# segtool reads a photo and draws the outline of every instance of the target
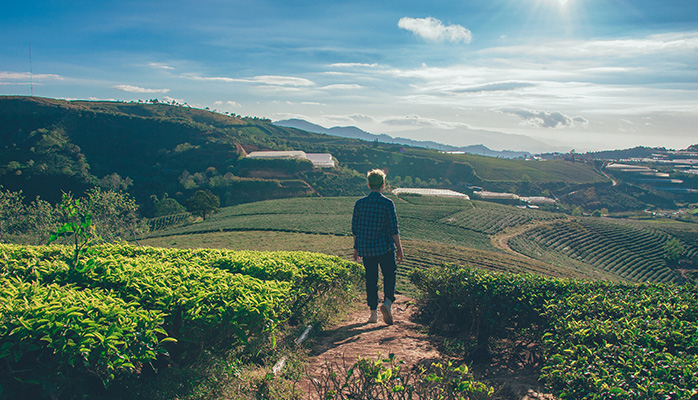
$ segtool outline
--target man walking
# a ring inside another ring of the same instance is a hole
[[[391,306],[395,299],[395,288],[397,264],[403,261],[403,250],[401,245],[394,203],[381,193],[385,186],[385,174],[382,170],[374,169],[367,174],[368,185],[371,190],[370,194],[360,199],[355,203],[352,220],[352,231],[354,238],[354,261],[362,257],[365,270],[367,297],[367,302],[371,312],[369,322],[373,323],[377,322],[378,295],[378,266],[380,265],[383,277],[384,289],[384,300],[380,308],[385,323],[393,324]]]

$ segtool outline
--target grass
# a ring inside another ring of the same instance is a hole
[[[665,265],[662,247],[670,237],[676,237],[685,244],[688,259],[698,259],[698,226],[686,223],[658,224],[654,222],[644,222],[595,218],[583,218],[571,221],[563,214],[480,201],[415,195],[395,196],[387,195],[394,200],[406,254],[404,272],[416,268],[447,264],[468,265],[496,271],[529,272],[559,277],[613,280],[649,280],[661,282],[676,281],[678,277]],[[301,250],[336,255],[349,260],[352,256],[351,217],[354,203],[359,197],[328,197],[324,198],[297,198],[263,201],[224,208],[205,221],[178,226],[155,232],[143,244],[166,247],[249,249],[270,251],[283,250]],[[398,284],[408,293],[414,291],[401,269]],[[509,246],[519,255],[508,252],[495,242],[503,236],[508,237]]]

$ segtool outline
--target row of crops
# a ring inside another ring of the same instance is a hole
[[[0,244],[0,396],[9,398],[38,396],[69,397],[97,382],[105,388],[118,379],[133,379],[148,365],[152,368],[165,358],[182,362],[203,349],[221,349],[243,347],[256,341],[266,342],[277,337],[281,325],[293,318],[296,323],[314,319],[312,302],[323,296],[331,296],[349,289],[360,277],[359,265],[335,257],[312,253],[294,252],[267,253],[263,252],[212,250],[180,250],[114,245],[95,248],[95,268],[82,272],[70,267],[71,249],[60,246],[31,247]]]
[[[617,275],[625,279],[633,281],[676,282],[680,279],[670,268],[666,261],[669,257],[666,250],[666,245],[674,236],[662,230],[639,224],[616,222],[592,218],[586,218],[578,220],[537,226],[509,240],[509,247],[520,253],[553,264],[570,264],[569,260],[578,261]],[[683,257],[687,259],[698,259],[698,246],[689,242],[681,241],[684,251]],[[552,254],[560,255],[568,260],[553,259]]]
[[[553,221],[566,217],[562,214],[552,213],[478,201],[471,201],[454,198],[441,198],[429,196],[407,196],[393,197],[400,225],[402,237],[408,239],[462,245],[483,250],[498,251],[492,244],[488,236],[509,228],[535,222],[544,222]],[[244,204],[223,209],[205,221],[199,223],[176,227],[156,232],[153,236],[180,235],[221,231],[265,230],[340,235],[350,235],[351,217],[354,203],[358,197],[338,197],[334,198],[315,198],[285,199]]]
[[[475,344],[462,348],[489,351],[498,339],[510,343],[532,342],[537,344],[537,353],[542,359],[541,379],[552,392],[563,399],[695,399],[698,394],[698,287],[694,285],[611,283],[613,282],[556,279],[534,275],[502,274],[461,267],[438,267],[427,270],[415,270],[411,276],[413,283],[424,293],[421,308],[433,331],[456,333],[462,341]]]
[[[566,219],[565,214],[548,212],[502,205],[493,203],[479,202],[472,202],[472,208],[461,211],[443,218],[439,222],[470,229],[487,234],[496,234],[508,228],[524,225],[535,222],[545,222]]]

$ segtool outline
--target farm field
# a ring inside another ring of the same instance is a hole
[[[409,272],[416,268],[427,268],[446,264],[467,265],[493,271],[508,272],[533,273],[551,276],[573,278],[600,279],[618,279],[616,276],[599,271],[580,268],[568,269],[553,266],[543,262],[519,256],[469,248],[468,247],[413,240],[406,240],[402,242],[405,250],[405,259],[398,269],[398,292],[414,295],[414,288],[408,277]],[[170,248],[207,248],[237,250],[276,251],[308,251],[337,256],[346,260],[352,260],[353,254],[352,249],[353,239],[348,236],[323,235],[276,231],[251,231],[214,232],[151,238],[140,241],[141,245]]]
[[[661,282],[680,281],[680,277],[667,266],[661,249],[669,238],[675,237],[685,242],[686,258],[696,257],[695,245],[689,239],[697,232],[691,224],[663,224],[592,218],[573,220],[562,214],[479,201],[423,196],[405,195],[392,197],[396,205],[402,238],[405,244],[406,258],[400,277],[404,288],[411,287],[404,275],[413,268],[450,264],[475,266],[494,271],[529,272],[558,277]],[[224,208],[205,221],[169,228],[155,232],[141,243],[154,246],[195,248],[202,247],[266,250],[304,250],[336,255],[345,259],[351,259],[352,239],[350,235],[351,214],[356,197],[337,197],[272,200]],[[506,232],[512,232],[506,240],[510,251],[496,243]],[[553,238],[559,242],[556,246],[545,244]],[[634,243],[633,247],[622,243]]]
[[[406,249],[405,271],[415,267],[448,264],[480,266],[485,269],[515,272],[531,272],[560,277],[582,277],[592,279],[664,282],[681,282],[685,279],[668,264],[664,246],[672,238],[680,241],[684,249],[683,259],[698,261],[698,228],[693,224],[676,222],[636,221],[588,217],[572,219],[565,214],[517,207],[488,202],[439,197],[413,195],[391,196],[395,203],[403,241],[412,247]],[[183,247],[249,248],[263,250],[307,250],[336,255],[347,259],[351,258],[351,215],[356,197],[336,197],[332,198],[300,198],[264,201],[224,208],[205,221],[166,228],[152,233],[143,243],[156,246]]]
[[[572,221],[564,221],[536,226],[510,239],[509,246],[517,252],[553,265],[563,265],[586,264],[617,275],[626,280],[641,282],[668,282],[681,283],[684,279],[670,267],[671,255],[667,253],[666,245],[671,240],[676,240],[683,248],[682,258],[686,260],[698,260],[698,227],[684,223],[662,224],[595,218],[580,218]]]

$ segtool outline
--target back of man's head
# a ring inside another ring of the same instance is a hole
[[[378,169],[373,170],[368,172],[367,176],[368,184],[371,190],[378,190],[382,188],[385,182],[386,174],[382,170]]]

